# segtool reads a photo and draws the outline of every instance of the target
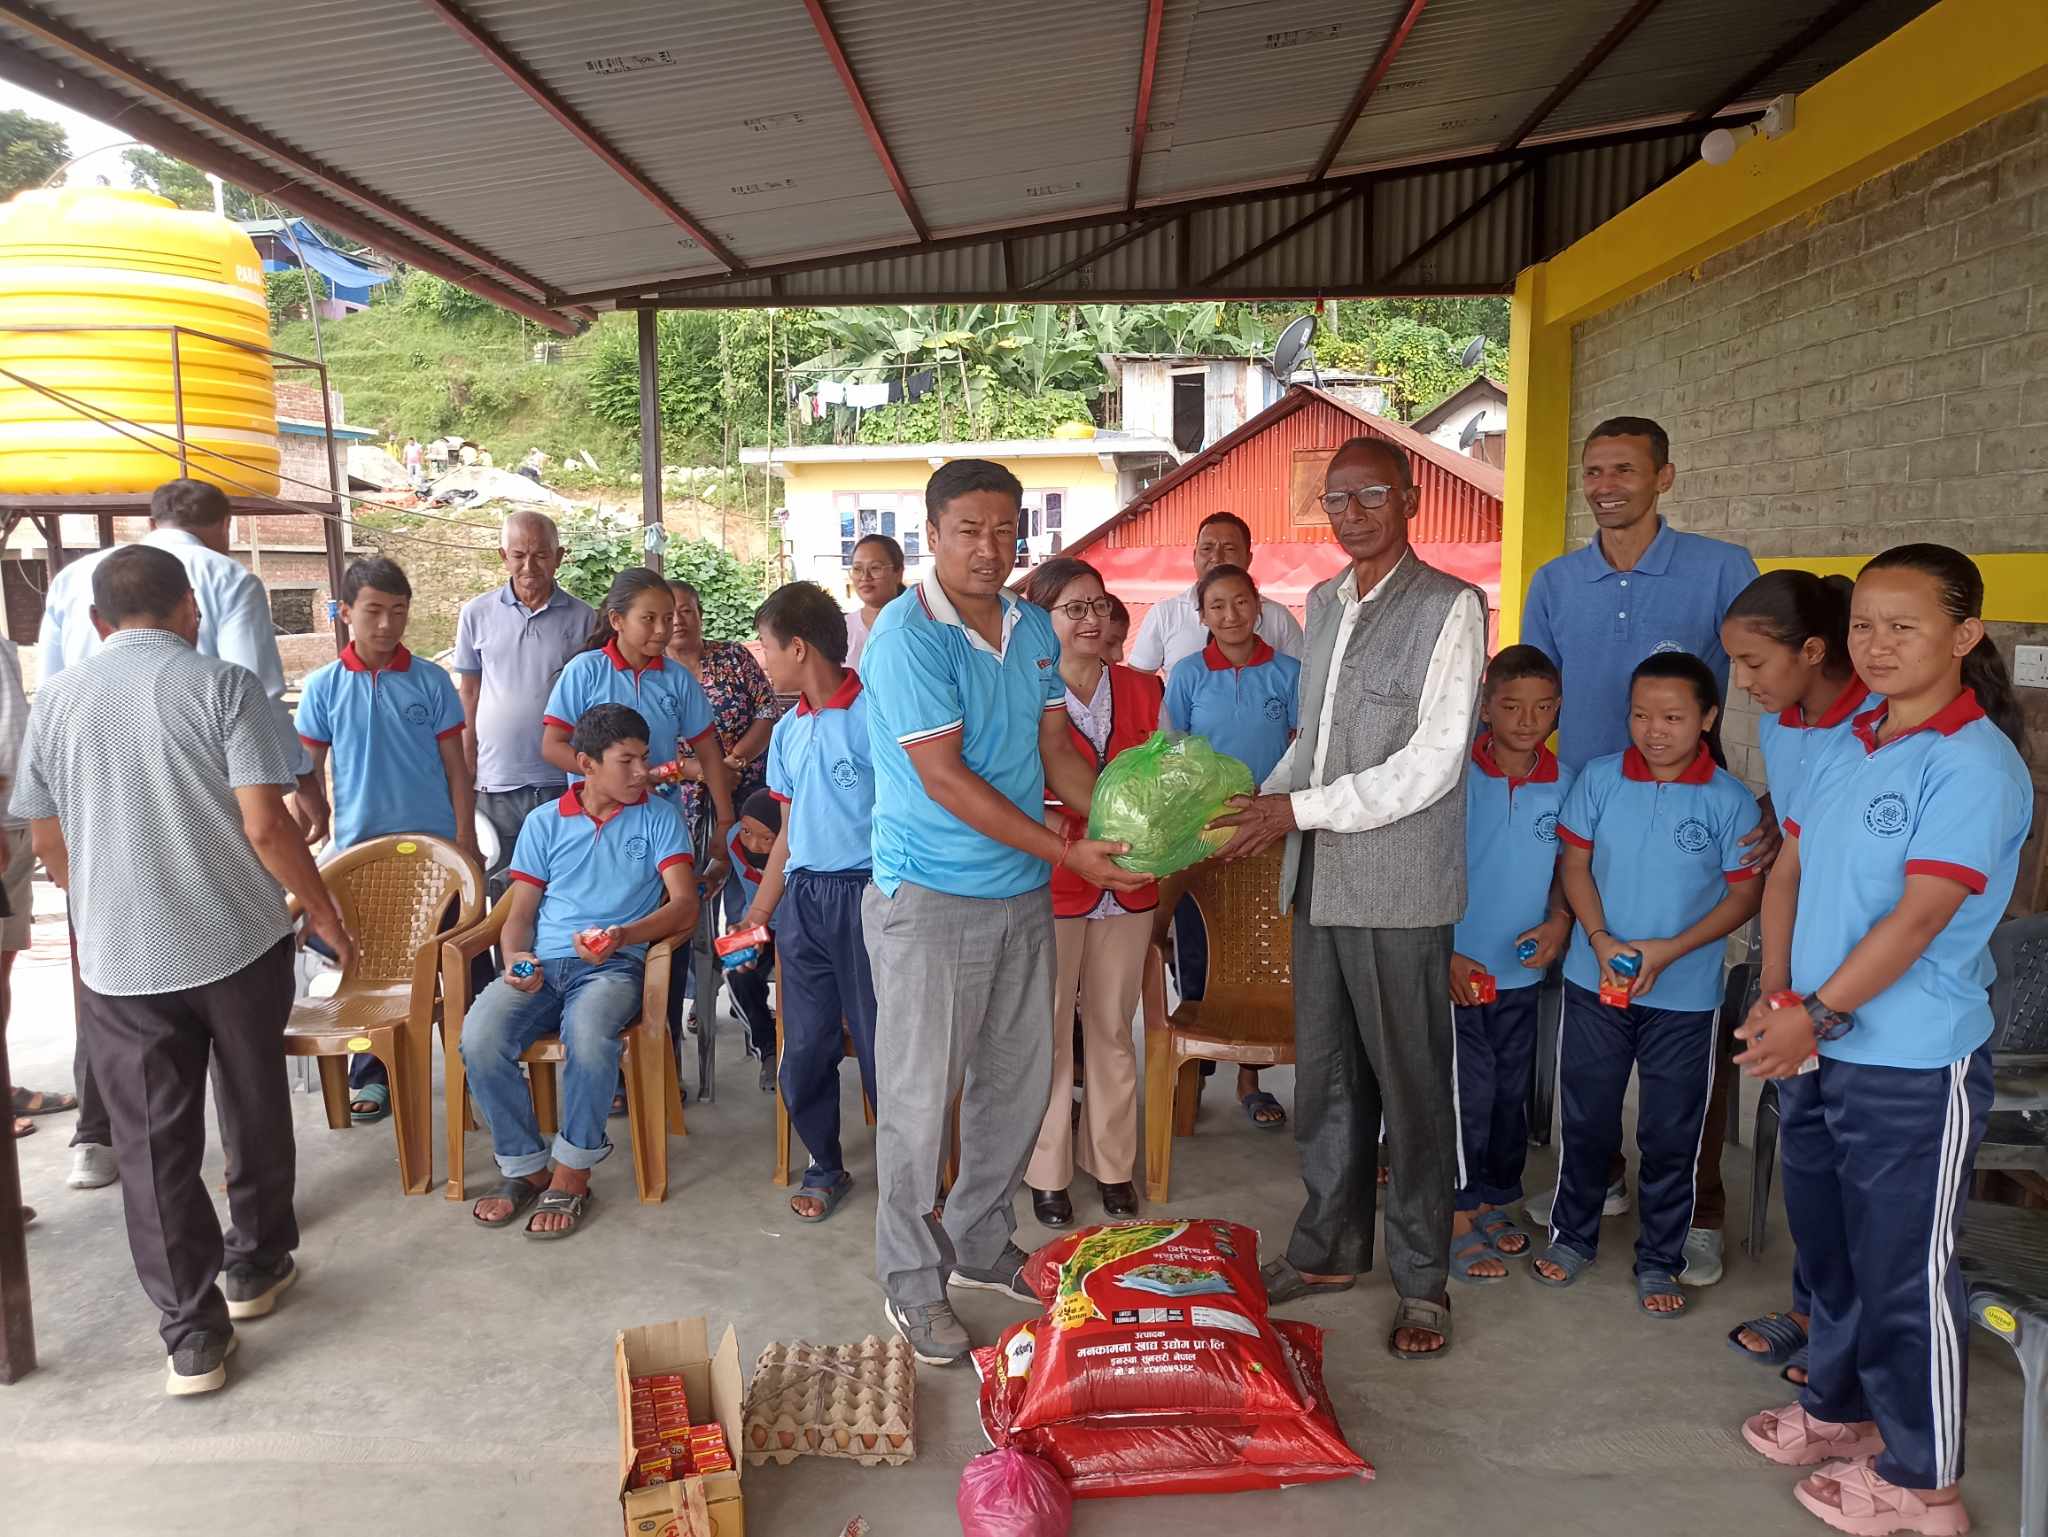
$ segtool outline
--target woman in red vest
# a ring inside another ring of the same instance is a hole
[[[1075,1220],[1069,1189],[1075,1164],[1095,1178],[1105,1215],[1116,1219],[1136,1214],[1137,1060],[1132,1028],[1158,895],[1155,885],[1119,894],[1092,886],[1061,868],[1052,874],[1057,966],[1051,1025],[1054,1041],[1053,1092],[1026,1175],[1037,1219],[1047,1227],[1064,1228]],[[1024,597],[1049,611],[1059,644],[1068,716],[1076,745],[1100,767],[1122,751],[1146,740],[1159,726],[1163,686],[1156,677],[1105,661],[1114,606],[1093,566],[1072,557],[1054,557],[1033,570],[1023,586]],[[1073,1079],[1074,1024],[1077,1002],[1083,1033],[1085,1083],[1077,1149],[1069,1085]],[[1063,808],[1048,797],[1048,822],[1085,833],[1086,808]]]

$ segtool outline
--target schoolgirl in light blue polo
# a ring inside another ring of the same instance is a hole
[[[1179,661],[1169,673],[1164,702],[1164,723],[1172,729],[1204,737],[1218,751],[1239,759],[1251,770],[1254,785],[1261,784],[1284,753],[1298,726],[1299,659],[1279,652],[1257,633],[1262,601],[1249,572],[1232,564],[1209,569],[1196,585],[1197,610],[1211,637],[1202,650]]]
[[[1779,1078],[1786,1208],[1812,1298],[1808,1380],[1798,1403],[1751,1417],[1743,1436],[1760,1454],[1781,1465],[1828,1463],[1794,1490],[1804,1508],[1836,1528],[1959,1534],[1970,1526],[1960,1501],[1969,1316],[1955,1253],[1972,1168],[1992,1098],[1989,940],[2013,891],[2033,805],[2017,704],[2003,662],[1983,630],[1983,578],[1968,557],[1943,545],[1913,544],[1886,551],[1863,568],[1852,601],[1848,650],[1876,699],[1812,766],[1785,818],[1787,843],[1770,877],[1764,917],[1763,999],[1736,1033],[1752,1044],[1738,1060],[1752,1075]]]
[[[1822,577],[1804,570],[1780,569],[1763,574],[1735,598],[1721,624],[1722,645],[1731,659],[1733,684],[1748,693],[1760,711],[1757,730],[1766,783],[1764,802],[1779,816],[1793,803],[1810,767],[1837,736],[1848,734],[1854,716],[1868,706],[1869,690],[1855,672],[1848,653],[1849,604],[1854,582],[1843,576]],[[1730,1348],[1776,1369],[1794,1385],[1804,1385],[1811,1302],[1795,1253],[1790,1309],[1749,1319],[1729,1332]]]
[[[1559,1052],[1560,1170],[1548,1247],[1532,1266],[1537,1281],[1568,1287],[1595,1258],[1610,1161],[1621,1145],[1623,1100],[1632,1067],[1638,1077],[1639,1223],[1635,1270],[1639,1308],[1653,1318],[1673,1320],[1688,1306],[1678,1281],[1696,1199],[1696,1166],[1714,1074],[1714,1021],[1723,986],[1721,941],[1756,914],[1761,895],[1757,867],[1743,864],[1743,840],[1760,821],[1760,809],[1747,787],[1714,763],[1705,739],[1719,714],[1716,681],[1706,663],[1686,652],[1656,653],[1637,664],[1630,687],[1629,750],[1586,764],[1559,814],[1562,884],[1578,925],[1565,961],[1566,993]]]

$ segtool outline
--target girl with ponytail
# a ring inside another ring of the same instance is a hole
[[[1750,1045],[1738,1060],[1751,1075],[1779,1079],[1785,1200],[1812,1306],[1808,1376],[1800,1402],[1753,1416],[1742,1428],[1748,1445],[1776,1464],[1821,1467],[1795,1489],[1800,1504],[1836,1530],[1958,1535],[1971,1524],[1960,1500],[1968,1313],[1956,1253],[1965,1193],[1993,1094],[1986,947],[2013,889],[2033,803],[2010,680],[1983,630],[1983,579],[1967,556],[1941,545],[1913,544],[1887,551],[1865,566],[1851,599],[1848,652],[1876,701],[1818,755],[1785,811],[1786,844],[1765,889],[1762,999],[1736,1033]]]

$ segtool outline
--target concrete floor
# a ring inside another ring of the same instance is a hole
[[[884,1327],[871,1272],[872,1154],[848,1080],[849,1160],[861,1187],[829,1225],[800,1228],[769,1181],[771,1112],[729,1021],[719,1102],[689,1109],[690,1138],[672,1143],[673,1181],[665,1207],[639,1207],[622,1158],[601,1169],[592,1231],[553,1247],[479,1228],[443,1197],[400,1198],[388,1128],[328,1132],[315,1095],[297,1099],[303,1280],[271,1318],[246,1326],[226,1392],[173,1402],[161,1393],[162,1351],[127,1257],[117,1189],[73,1193],[62,1186],[70,1117],[51,1117],[19,1147],[27,1199],[42,1212],[29,1237],[42,1369],[0,1395],[0,1498],[8,1537],[84,1532],[162,1537],[381,1532],[616,1533],[611,1338],[618,1327],[696,1314],[737,1325],[746,1364],[772,1339],[848,1340]],[[1675,1323],[1637,1312],[1628,1269],[1631,1217],[1608,1222],[1602,1264],[1569,1294],[1538,1289],[1521,1270],[1496,1288],[1455,1287],[1456,1350],[1436,1363],[1396,1362],[1382,1347],[1393,1300],[1382,1271],[1354,1293],[1301,1305],[1298,1315],[1329,1328],[1328,1377],[1346,1433],[1378,1468],[1377,1481],[1218,1497],[1087,1502],[1076,1508],[1080,1537],[1154,1533],[1165,1518],[1185,1537],[1240,1533],[1251,1522],[1273,1537],[1363,1529],[1382,1536],[1533,1529],[1633,1537],[1821,1532],[1792,1500],[1793,1473],[1763,1464],[1739,1441],[1739,1420],[1791,1392],[1724,1346],[1728,1327],[1784,1301],[1791,1253],[1780,1213],[1763,1263],[1732,1253],[1727,1278]],[[982,1447],[970,1370],[921,1371],[918,1460],[908,1468],[865,1470],[815,1459],[745,1471],[751,1537],[832,1537],[857,1513],[876,1537],[954,1533],[958,1470]],[[1269,1250],[1282,1245],[1301,1198],[1291,1142],[1253,1130],[1222,1093],[1210,1093],[1196,1135],[1176,1147],[1173,1212],[1228,1217],[1262,1228]],[[2017,1532],[2019,1378],[2009,1351],[1973,1330],[1968,1497],[1980,1533]],[[61,921],[38,923],[36,948],[18,966],[10,1044],[18,1081],[67,1086],[72,1034]],[[1025,1311],[1005,1299],[965,1293],[960,1313],[981,1342]],[[1749,1158],[1731,1149],[1727,1166],[1739,1208]],[[471,1180],[489,1172],[486,1139],[470,1136]],[[1536,1149],[1531,1182],[1551,1175],[1550,1151]],[[1292,1074],[1267,1077],[1285,1104]]]

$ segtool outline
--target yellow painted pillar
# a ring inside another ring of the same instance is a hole
[[[1500,602],[1499,644],[1516,642],[1530,578],[1538,566],[1564,552],[1572,454],[1571,431],[1572,346],[1570,326],[1545,322],[1547,267],[1540,263],[1520,273],[1512,299]]]

